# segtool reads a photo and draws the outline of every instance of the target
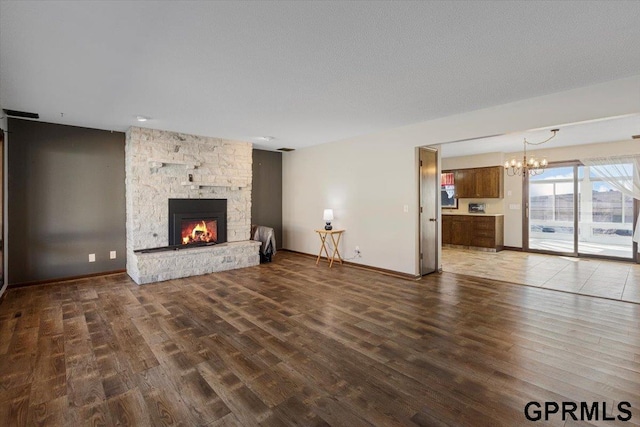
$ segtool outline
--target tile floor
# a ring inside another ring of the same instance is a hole
[[[497,253],[447,247],[443,247],[442,263],[444,271],[464,274],[568,292],[631,302],[640,303],[640,264],[583,258],[566,257],[505,250]]]

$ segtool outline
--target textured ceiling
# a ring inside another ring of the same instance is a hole
[[[125,2],[17,2],[0,1],[0,101],[4,108],[37,112],[43,121],[123,131],[136,123],[135,116],[144,115],[153,118],[143,126],[204,135],[252,141],[258,136],[275,136],[272,142],[257,141],[260,148],[301,147],[333,141],[444,116],[634,75],[640,73],[640,2],[529,2],[509,1],[485,2]]]

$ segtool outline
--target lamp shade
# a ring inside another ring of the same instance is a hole
[[[331,221],[334,219],[333,210],[331,209],[324,209],[323,218],[323,220],[327,221]]]

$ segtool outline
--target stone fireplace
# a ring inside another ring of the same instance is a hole
[[[251,197],[252,147],[250,143],[133,127],[127,131],[125,152],[126,194],[127,272],[137,284],[142,284],[250,266],[259,264],[259,242],[249,240],[251,223]]]

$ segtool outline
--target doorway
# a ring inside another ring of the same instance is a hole
[[[440,176],[438,172],[438,150],[427,148],[419,148],[419,173],[420,211],[419,215],[420,231],[420,274],[425,275],[438,271],[438,261],[439,231],[438,222],[440,207]]]
[[[547,168],[543,174],[529,177],[525,180],[525,214],[524,241],[528,251],[575,256],[587,256],[611,258],[635,261],[636,245],[632,240],[635,212],[633,199],[625,195],[594,174],[590,168],[577,162],[557,164]],[[631,180],[633,175],[633,165],[616,165],[617,170],[622,171],[619,180]]]

